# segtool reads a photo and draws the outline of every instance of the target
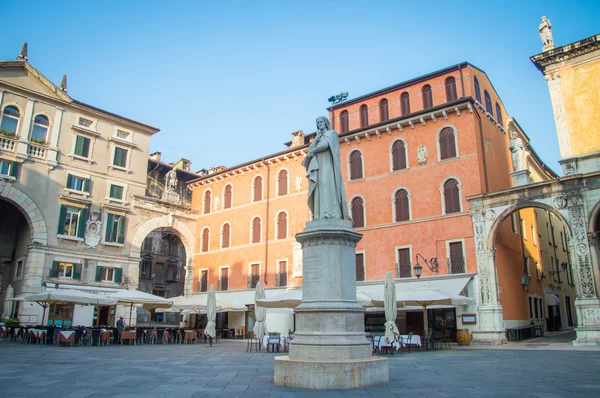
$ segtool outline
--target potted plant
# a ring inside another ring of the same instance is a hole
[[[20,322],[18,319],[15,319],[6,317],[2,319],[2,320],[6,327],[7,326],[19,326]]]
[[[31,142],[42,145],[46,144],[46,140],[45,139],[41,139],[31,138]]]
[[[0,129],[0,135],[2,135],[8,137],[15,137],[15,133],[13,132],[9,132],[2,129]]]

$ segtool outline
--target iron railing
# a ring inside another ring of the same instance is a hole
[[[447,258],[448,268],[448,273],[453,274],[461,273],[465,273],[466,272],[465,267],[465,258],[461,256],[462,257],[451,257]]]
[[[277,273],[276,278],[276,282],[277,286],[287,286],[287,273]]]
[[[260,279],[260,276],[258,275],[252,275],[248,277],[248,288],[251,289],[257,288],[256,287],[256,286]]]
[[[198,282],[197,287],[197,291],[200,292],[207,292],[208,290],[208,283],[207,279],[200,279]]]
[[[408,278],[412,277],[412,266],[411,262],[407,262],[405,263],[396,263],[396,278]]]
[[[228,278],[220,278],[218,282],[218,290],[223,291],[229,290],[228,289]]]

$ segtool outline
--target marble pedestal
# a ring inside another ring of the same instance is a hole
[[[327,219],[308,222],[304,231],[296,236],[297,241],[301,243],[303,248],[303,302],[295,310],[297,327],[294,340],[290,343],[289,356],[275,358],[274,384],[296,387],[318,389],[339,389],[358,388],[389,381],[389,370],[386,358],[373,357],[371,343],[366,340],[364,329],[364,308],[356,302],[356,270],[355,247],[362,236],[354,231],[348,222]]]
[[[180,203],[181,201],[180,195],[178,193],[169,191],[165,191],[163,194],[163,200],[168,202],[175,203]]]
[[[531,174],[529,170],[521,170],[510,173],[510,175],[512,178],[514,186],[520,186],[527,185],[531,183],[530,174]]]

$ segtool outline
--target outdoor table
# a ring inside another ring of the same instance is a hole
[[[100,334],[101,338],[101,343],[106,343],[110,341],[111,337],[111,332],[106,330],[102,330]]]
[[[68,344],[74,345],[74,340],[75,336],[74,335],[75,331],[68,331],[60,330],[58,334],[57,340],[57,344],[60,345],[60,343],[70,343]]]
[[[190,340],[196,341],[197,337],[196,332],[193,330],[186,330],[185,333],[185,342],[187,345],[187,341]]]
[[[122,331],[120,335],[121,345],[122,345],[124,340],[129,340],[129,341],[133,340],[135,346],[136,342],[136,332],[134,331]]]
[[[392,345],[394,350],[398,350],[400,348],[400,344],[398,341],[394,341],[391,343],[387,343],[385,336],[377,336],[378,340],[377,346],[380,352],[382,348],[391,347],[392,347]]]
[[[263,338],[263,347],[267,348],[268,346],[269,341],[269,337],[270,336],[266,335]],[[278,343],[279,341],[280,346],[283,346],[284,341],[282,336],[279,336],[278,339]],[[275,337],[272,338],[276,339]]]
[[[419,335],[413,334],[410,343],[412,345],[416,345],[420,346],[422,345],[421,338]],[[399,336],[402,340],[403,345],[404,344],[408,344],[408,341],[409,335],[401,335]]]

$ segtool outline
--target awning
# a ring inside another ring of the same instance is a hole
[[[559,306],[560,304],[560,300],[558,296],[554,294],[548,293],[546,293],[546,297],[547,305],[550,306]]]
[[[468,283],[472,278],[472,275],[462,277],[426,280],[428,278],[405,282],[402,280],[396,280],[396,292],[398,294],[404,291],[413,291],[425,289],[436,290],[456,295],[460,295],[460,294]]]

